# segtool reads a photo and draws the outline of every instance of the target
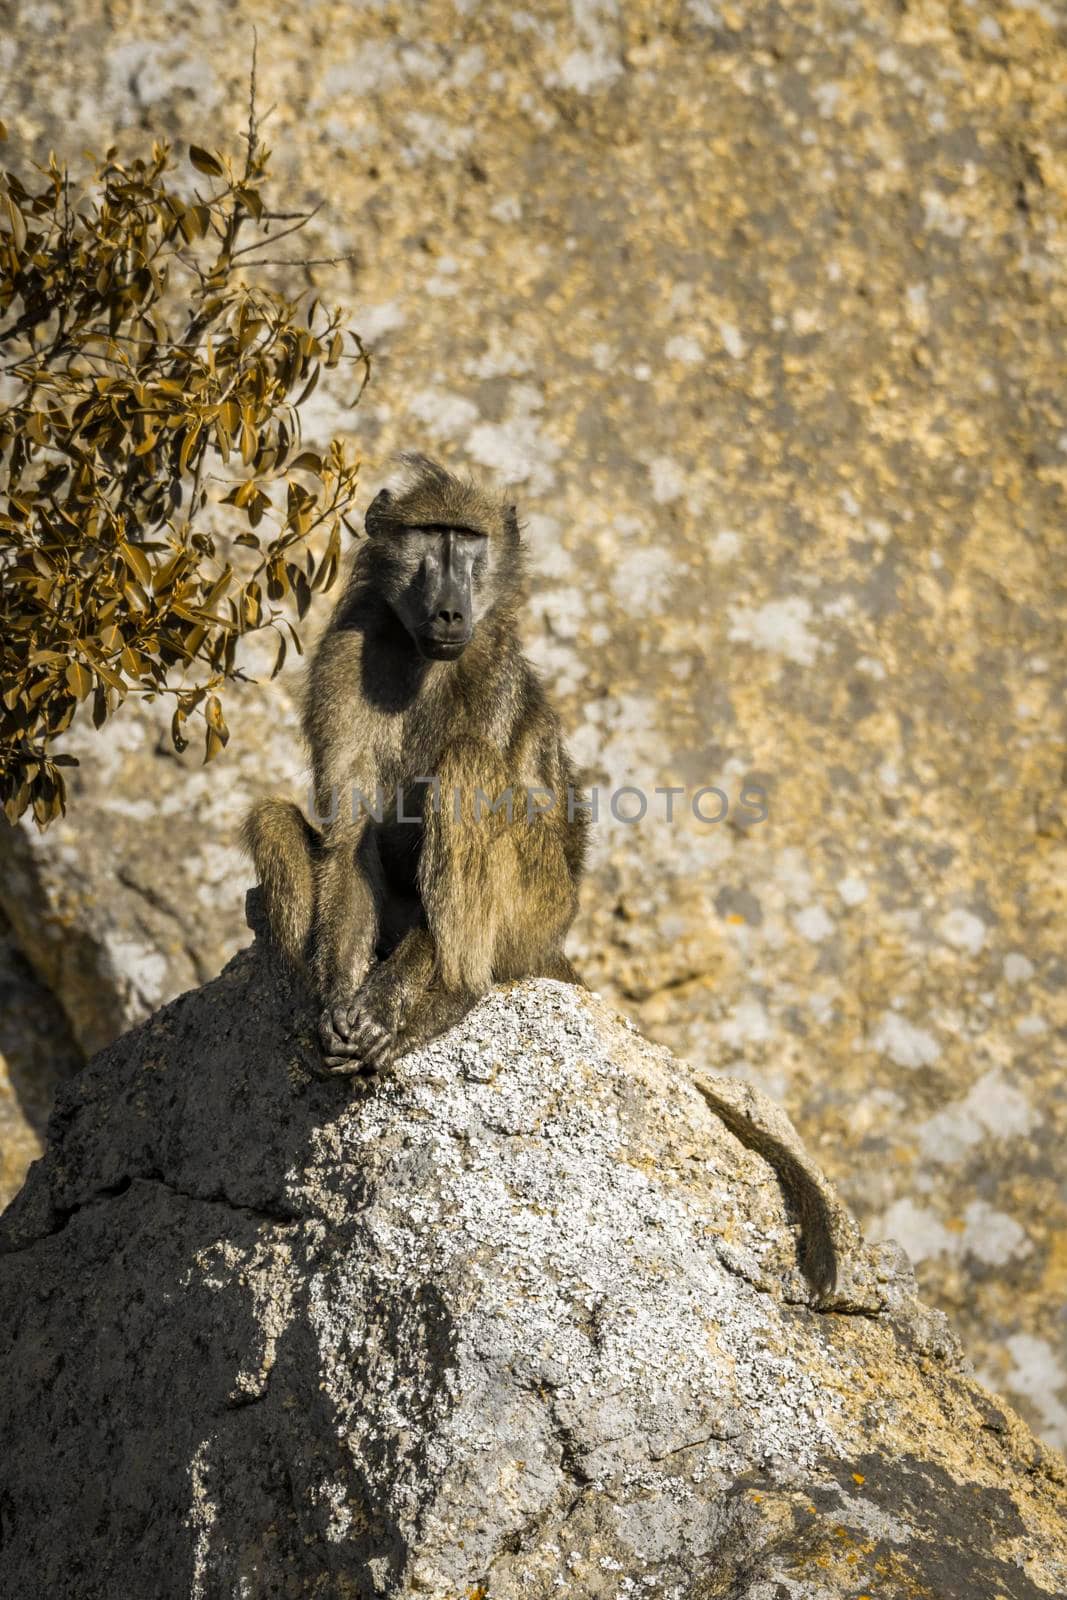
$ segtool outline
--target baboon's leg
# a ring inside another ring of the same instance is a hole
[[[492,983],[495,954],[502,922],[517,911],[512,852],[506,843],[511,826],[505,810],[490,810],[510,787],[503,761],[492,747],[476,739],[459,739],[449,747],[440,765],[437,800],[427,793],[422,847],[418,875],[420,892],[436,954],[437,970],[444,990],[481,995]],[[513,792],[513,802],[523,803],[521,792]]]
[[[532,916],[520,905],[513,905],[510,917],[498,920],[493,960],[492,978],[547,977],[580,986],[581,981],[560,947],[573,913],[568,912],[564,921],[560,914],[560,905],[567,905],[574,892],[572,879],[563,861],[563,874],[555,880],[551,908],[536,905]],[[434,945],[427,930],[421,930],[406,941],[413,952],[416,938],[422,961],[406,964],[400,1022],[391,1051],[385,1052],[379,1070],[392,1059],[424,1046],[458,1024],[481,998],[481,991],[463,987],[451,989],[435,978]],[[514,855],[521,833],[506,842]],[[507,869],[512,878],[518,868],[514,858]],[[525,796],[516,790],[517,803],[525,804]],[[544,828],[544,822],[536,818],[532,828]],[[555,851],[547,850],[548,861],[554,863]]]
[[[441,764],[439,796],[426,792],[418,878],[427,926],[408,933],[394,952],[371,971],[358,994],[335,1023],[335,1033],[349,1037],[351,1049],[326,1052],[333,1071],[383,1070],[398,1052],[426,1043],[459,1021],[495,979],[542,975],[574,981],[573,970],[562,953],[563,939],[574,913],[575,888],[566,860],[558,814],[527,816],[525,788],[515,785],[510,823],[506,807],[490,809],[509,789],[503,762],[493,749],[477,740],[454,742]]]
[[[505,841],[510,855],[507,872],[512,888],[511,911],[499,924],[494,955],[494,977],[500,981],[541,975],[574,983],[579,981],[562,948],[577,907],[577,890],[566,856],[563,817],[557,807],[544,813],[528,810],[525,790],[516,792],[515,822]]]
[[[423,835],[417,877],[427,927],[408,932],[396,949],[369,974],[359,993],[332,1018],[334,1036],[348,1047],[328,1048],[324,1035],[325,1064],[333,1071],[381,1070],[393,1059],[402,1031],[424,1041],[450,1024],[446,1017],[459,1017],[491,985],[497,932],[505,914],[512,879],[506,848],[501,848],[507,828],[505,812],[493,814],[488,807],[507,789],[503,764],[495,751],[477,740],[455,740],[441,763],[437,796],[430,787],[423,794]],[[440,1023],[431,1032],[430,1015]],[[442,993],[453,997],[450,1003],[439,998]]]
[[[294,803],[280,800],[264,800],[254,806],[245,818],[242,828],[242,841],[253,861],[257,878],[262,887],[266,914],[273,938],[289,962],[299,969],[304,966],[314,910],[314,886],[313,857],[319,838]]]
[[[442,765],[439,805],[427,809],[419,878],[429,931],[434,943],[441,989],[454,994],[482,995],[493,981],[540,975],[574,977],[561,948],[576,908],[576,889],[564,849],[565,813],[561,796],[546,810],[537,809],[545,798],[510,780],[501,759],[490,746],[469,739],[452,745]],[[509,793],[512,808],[489,809]]]
[[[378,935],[383,886],[374,835],[362,817],[357,823],[335,824],[326,838],[315,869],[316,908],[311,965],[315,985],[324,1004],[318,1028],[324,1055],[329,1058],[358,1057],[359,1051],[348,1037],[347,1018],[354,998],[370,967]]]

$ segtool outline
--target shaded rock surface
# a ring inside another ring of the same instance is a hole
[[[4,919],[0,913],[0,1209],[6,1206],[22,1185],[28,1165],[42,1153],[45,1129],[55,1089],[85,1063],[69,1033],[64,1015],[55,997],[31,971]]]
[[[491,994],[462,1025],[373,1088],[311,1079],[307,1008],[254,947],[205,988],[180,998],[99,1056],[58,1098],[49,1150],[0,1224],[1,1590],[66,1600],[255,1600],[268,1596],[676,1597],[941,1596],[1034,1600],[1067,1587],[1067,1485],[1062,1461],[974,1382],[942,1314],[922,1306],[900,1251],[863,1245],[848,1215],[834,1208],[844,1264],[836,1299],[813,1310],[796,1269],[796,1239],[769,1170],[726,1132],[666,1050],[646,1042],[596,998],[548,981]]]
[[[161,131],[209,145],[241,135],[252,22],[258,23],[260,96],[290,201],[329,201],[305,241],[309,254],[359,253],[356,267],[316,274],[325,299],[347,299],[376,359],[376,379],[356,414],[342,385],[317,391],[310,433],[345,427],[363,443],[368,498],[398,447],[421,446],[514,483],[528,517],[534,587],[528,643],[552,681],[586,777],[605,791],[576,951],[585,975],[696,1066],[739,1071],[785,1102],[872,1236],[900,1238],[989,1381],[1009,1391],[1045,1436],[1067,1442],[1067,1247],[1065,1050],[1064,561],[1067,428],[1062,373],[1067,287],[1067,42],[1060,5],[822,0],[759,8],[685,0],[620,7],[599,0],[349,5],[319,0],[270,16],[259,4],[77,0],[20,7],[0,44],[8,162]],[[234,846],[238,813],[255,792],[303,793],[290,675],[231,704],[232,746],[214,770],[168,756],[164,726],[129,707],[105,738],[79,741],[86,763],[69,820],[41,843],[27,834],[0,890],[25,948],[62,997],[80,1039],[93,1047],[221,966],[241,941],[244,870]],[[724,824],[667,823],[655,786],[721,786],[732,809]],[[612,816],[607,793],[627,782],[650,795],[650,816],[632,827]],[[768,820],[744,827],[739,794],[746,780],[768,789]]]

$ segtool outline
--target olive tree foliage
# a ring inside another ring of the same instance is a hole
[[[12,823],[28,809],[42,828],[66,808],[63,768],[77,763],[52,744],[81,715],[100,727],[131,696],[173,696],[172,738],[184,750],[191,717],[203,718],[206,761],[229,739],[219,691],[241,671],[236,650],[242,634],[275,629],[279,671],[289,642],[301,649],[289,612],[303,619],[315,591],[331,587],[340,561],[340,533],[355,492],[358,463],[337,439],[321,454],[300,448],[299,412],[325,367],[358,362],[361,393],[370,369],[359,337],[305,289],[292,298],[265,284],[259,267],[280,265],[263,250],[304,226],[313,213],[277,212],[268,201],[268,157],[256,126],[254,80],[243,161],[192,145],[187,183],[176,184],[170,145],[155,141],[150,158],[119,162],[113,148],[78,182],[53,154],[33,179],[0,174],[0,802]],[[207,522],[217,502],[232,506],[233,525],[221,550]]]

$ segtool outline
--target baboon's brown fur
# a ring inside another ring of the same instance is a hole
[[[327,1065],[338,1071],[373,1070],[452,1025],[495,980],[544,975],[576,981],[562,946],[576,910],[587,824],[568,759],[554,712],[518,645],[516,613],[523,594],[521,538],[514,508],[422,457],[408,457],[409,479],[402,493],[381,492],[366,513],[366,540],[311,665],[304,711],[318,817],[332,817],[316,831],[292,802],[262,801],[245,820],[244,839],[255,863],[273,935],[291,962],[307,969],[323,1004],[320,1033]],[[353,788],[374,805],[381,785],[385,820],[351,812]],[[510,790],[511,816],[489,808]],[[467,630],[466,641],[435,638],[435,617],[438,635]],[[527,791],[549,791],[555,804],[536,794],[528,812]],[[426,658],[439,649],[453,658]]]

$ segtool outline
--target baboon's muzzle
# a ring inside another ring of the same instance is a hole
[[[471,635],[468,630],[460,636],[440,636],[428,630],[416,637],[417,648],[424,657],[435,660],[455,660],[462,654],[470,640]]]
[[[418,648],[429,659],[455,660],[466,647],[472,635],[472,600],[469,585],[454,580],[443,583],[431,603],[430,615],[417,637]]]

